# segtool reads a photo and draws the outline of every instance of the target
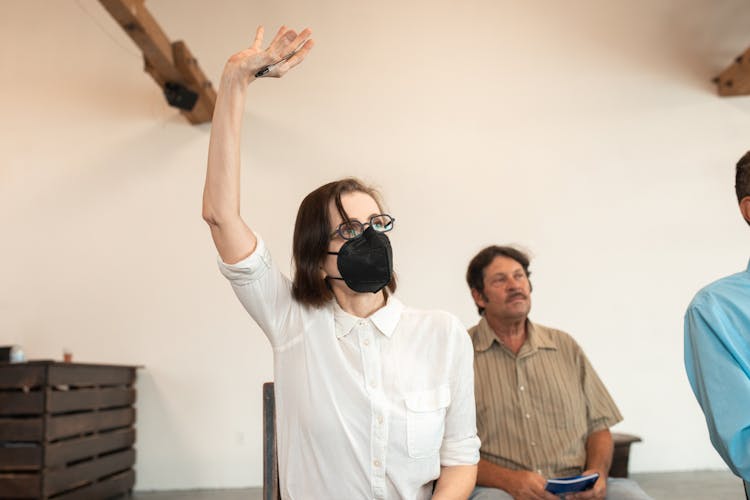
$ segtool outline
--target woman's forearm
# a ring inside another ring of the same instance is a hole
[[[209,225],[214,242],[222,260],[228,263],[237,262],[251,253],[256,245],[256,238],[240,216],[240,136],[248,79],[229,61],[226,66],[220,84],[213,119],[209,148],[207,172],[203,198],[203,218]]]
[[[476,483],[477,469],[477,465],[456,466],[442,467],[440,476],[437,482],[435,491],[432,498],[435,500],[466,500],[474,489]]]
[[[239,215],[240,141],[240,135],[248,81],[228,62],[222,75],[216,102],[209,145],[207,173],[203,199],[203,215],[208,223],[220,223],[224,217]]]
[[[250,254],[256,247],[255,237],[240,216],[240,132],[242,128],[242,117],[245,107],[245,96],[247,92],[248,78],[240,73],[232,62],[228,62],[222,75],[215,106],[208,151],[208,167],[206,173],[206,182],[203,192],[203,218],[209,225],[214,242],[221,258],[228,263],[234,263]]]

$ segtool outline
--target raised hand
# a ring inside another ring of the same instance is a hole
[[[249,83],[255,79],[257,74],[262,73],[262,77],[273,77],[278,78],[284,75],[291,69],[302,62],[314,45],[314,41],[310,38],[312,31],[306,28],[298,34],[285,26],[281,26],[276,35],[267,48],[263,49],[263,42],[264,30],[263,26],[259,26],[256,31],[255,40],[250,47],[231,56],[226,64],[225,73],[230,72]]]

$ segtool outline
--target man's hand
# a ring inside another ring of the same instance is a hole
[[[604,500],[606,496],[607,482],[607,476],[600,471],[591,469],[593,470],[585,470],[581,475],[586,475],[596,473],[600,474],[599,478],[591,489],[581,492],[566,495],[565,500]]]
[[[558,500],[558,497],[545,490],[546,480],[542,475],[529,471],[513,471],[509,476],[505,490],[516,500]]]
[[[245,83],[249,83],[256,78],[256,73],[269,66],[269,71],[262,76],[280,78],[303,60],[314,45],[311,35],[311,30],[307,28],[298,34],[293,30],[283,26],[278,31],[274,38],[266,49],[262,49],[264,32],[263,26],[259,26],[256,31],[255,40],[250,47],[235,54],[229,58],[225,70],[243,79]]]

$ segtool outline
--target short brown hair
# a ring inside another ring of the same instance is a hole
[[[735,190],[738,202],[750,195],[750,150],[736,163]]]
[[[361,192],[373,197],[382,213],[383,205],[378,191],[355,178],[345,178],[321,186],[306,196],[301,203],[298,211],[294,229],[293,246],[294,277],[292,287],[293,297],[300,303],[314,307],[322,307],[334,297],[327,280],[320,277],[320,267],[328,252],[331,232],[329,207],[331,201],[334,201],[337,211],[344,221],[350,220],[343,207],[341,200],[342,195],[355,192]],[[395,272],[384,293],[395,292],[396,286]]]
[[[530,259],[527,254],[513,247],[492,245],[487,247],[482,250],[470,261],[466,275],[466,279],[469,289],[476,290],[484,296],[484,273],[487,267],[499,256],[507,257],[519,263],[522,267],[528,279],[531,273],[529,269]],[[481,316],[484,312],[484,308],[477,305],[478,312]],[[529,285],[531,288],[531,283],[529,280]]]

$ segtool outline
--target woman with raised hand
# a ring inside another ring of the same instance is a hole
[[[221,271],[229,280],[238,298],[273,345],[280,490],[283,499],[466,499],[474,487],[480,445],[476,434],[473,383],[473,353],[469,337],[460,321],[448,313],[408,309],[392,295],[397,287],[388,232],[394,228],[395,218],[386,213],[377,191],[352,177],[328,183],[307,194],[299,208],[293,234],[294,279],[290,280],[277,269],[262,239],[251,231],[240,216],[240,131],[247,87],[259,77],[282,77],[305,58],[313,46],[310,29],[299,33],[282,26],[266,49],[262,48],[263,28],[259,27],[253,45],[229,58],[222,75],[213,120],[202,212],[219,253]]]

